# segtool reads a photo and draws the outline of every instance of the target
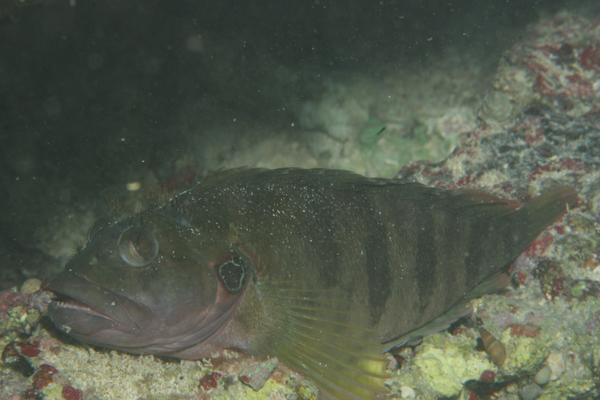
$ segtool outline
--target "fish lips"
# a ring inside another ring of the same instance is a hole
[[[144,325],[144,321],[152,321],[152,312],[147,308],[122,295],[103,288],[82,276],[69,271],[65,271],[49,282],[45,287],[56,295],[55,299],[50,302],[48,309],[48,317],[59,329],[81,341],[96,344],[113,347],[126,347],[135,342],[139,343],[141,337],[148,327]]]

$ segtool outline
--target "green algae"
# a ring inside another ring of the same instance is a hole
[[[57,383],[52,382],[42,389],[42,393],[44,397],[45,400],[64,400],[64,398],[62,394],[63,387],[62,385]]]
[[[318,390],[314,387],[312,385],[306,384],[301,384],[296,387],[296,392],[298,396],[299,400],[318,400]]]
[[[230,386],[228,386],[226,390],[212,392],[210,395],[211,400],[236,400],[240,399],[255,400],[264,400],[276,398],[285,398],[294,396],[294,390],[282,383],[277,382],[273,379],[269,379],[259,391],[256,391],[240,383],[236,383]]]
[[[509,328],[502,332],[500,340],[504,345],[506,349],[507,358],[503,366],[503,371],[508,374],[516,374],[531,373],[542,363],[549,353],[548,342],[544,337],[535,337],[515,336],[511,334],[511,329]]]
[[[461,391],[466,381],[479,379],[481,373],[487,370],[496,371],[497,369],[492,362],[487,359],[485,353],[473,351],[475,344],[474,339],[466,336],[452,336],[448,334],[436,334],[425,338],[419,347],[413,363],[408,371],[401,371],[398,378],[401,384],[414,389],[417,394],[417,398],[436,398],[440,396],[457,396]]]
[[[32,308],[20,305],[18,305],[9,309],[5,317],[0,319],[0,336],[6,339],[15,339],[19,336],[24,334],[27,335],[31,334],[37,325],[41,317],[41,313],[37,310]]]
[[[437,162],[447,157],[455,143],[453,139],[445,138],[433,128],[427,126],[426,122],[416,121],[410,133],[405,134],[392,128],[386,128],[381,125],[376,125],[366,130],[364,134],[369,138],[369,142],[365,143],[361,140],[360,155],[365,169],[373,174],[381,176],[394,176],[402,166],[414,161],[423,160]]]
[[[495,367],[487,358],[485,353],[475,351],[474,339],[469,336],[469,331],[458,336],[438,334],[425,338],[411,361],[395,374],[387,384],[400,398],[437,399],[441,396],[467,398],[468,390],[464,390],[464,382],[473,379],[479,379],[481,372],[488,369],[496,372],[499,379],[531,376],[548,361],[549,354],[559,354],[567,360],[564,371],[553,372],[552,381],[543,387],[542,400],[577,397],[593,391],[600,379],[595,371],[600,371],[600,347],[590,318],[594,315],[600,316],[600,300],[591,297],[583,301],[568,302],[561,298],[551,302],[539,299],[539,290],[525,292],[517,291],[520,308],[514,309],[515,299],[496,295],[486,296],[479,300],[478,312],[486,319],[486,326],[506,347],[507,359],[500,369]],[[515,321],[525,321],[530,317],[539,318],[541,330],[539,335],[532,337],[514,335],[510,328],[501,328],[495,317],[504,318],[510,311]],[[403,396],[403,390],[411,395]]]
[[[600,366],[600,347],[597,343],[589,347],[587,353],[580,353],[571,352],[568,357],[565,357],[565,365],[559,377],[544,387],[544,391],[538,400],[550,400],[568,398],[577,398],[587,393],[591,393],[600,388],[600,377],[597,372]]]
[[[381,121],[374,118],[370,118],[363,129],[359,134],[359,140],[362,145],[367,146],[372,146],[376,144],[379,139],[380,139],[386,128],[385,124]]]

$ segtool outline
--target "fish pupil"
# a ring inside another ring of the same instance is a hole
[[[238,293],[243,287],[246,275],[246,268],[242,260],[238,258],[235,258],[220,265],[217,270],[219,277],[227,291],[231,293]]]
[[[138,267],[146,266],[154,260],[158,254],[159,247],[158,242],[151,230],[136,226],[130,226],[123,231],[120,236],[117,244],[120,256],[122,260],[131,266]]]

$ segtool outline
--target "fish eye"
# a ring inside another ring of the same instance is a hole
[[[218,275],[226,290],[233,294],[240,292],[244,285],[246,277],[246,267],[241,259],[236,257],[236,258],[229,260],[218,266],[217,271]]]
[[[152,231],[139,226],[130,226],[123,231],[120,235],[117,244],[119,254],[122,260],[131,266],[138,267],[142,267],[147,265],[153,261],[158,255],[159,247],[158,241]]]

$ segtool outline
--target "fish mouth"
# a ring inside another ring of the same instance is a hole
[[[240,294],[230,297],[224,289],[219,287],[211,304],[182,306],[177,312],[182,318],[175,320],[167,320],[159,307],[154,313],[150,306],[136,302],[120,293],[101,286],[83,275],[67,269],[46,284],[45,288],[55,295],[48,307],[48,318],[60,330],[81,342],[133,353],[154,354],[177,357],[181,352],[212,339],[224,328],[232,316],[240,299]]]
[[[58,292],[52,291],[54,297],[51,301],[49,306],[54,308],[54,311],[61,310],[67,310],[71,312],[77,312],[91,315],[96,317],[103,318],[109,320],[113,320],[110,316],[75,298],[65,294]]]
[[[66,270],[45,285],[46,289],[53,293],[55,297],[48,306],[48,317],[59,329],[81,341],[96,344],[107,345],[114,347],[131,342],[135,338],[140,338],[140,333],[144,331],[140,321],[149,320],[150,311],[145,307],[119,294],[99,286],[85,277]]]

